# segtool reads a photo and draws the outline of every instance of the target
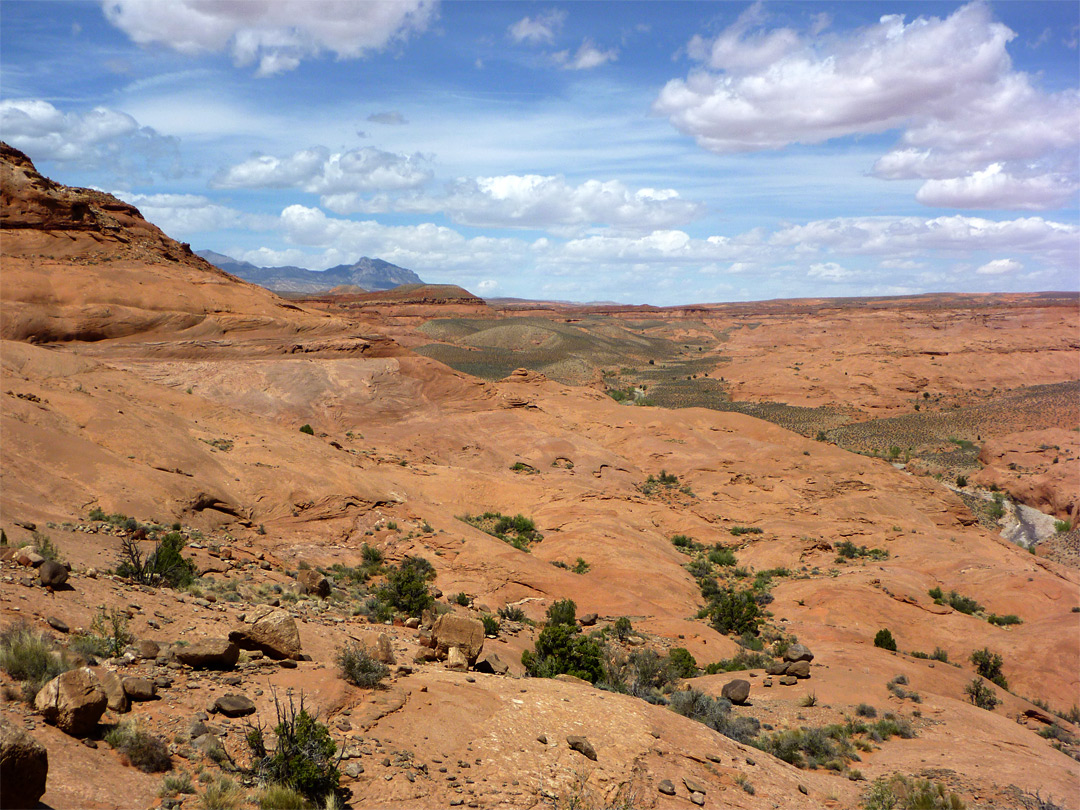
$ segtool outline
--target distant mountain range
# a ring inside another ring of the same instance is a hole
[[[261,267],[209,250],[199,250],[196,254],[228,273],[276,292],[289,291],[307,293],[318,293],[343,285],[354,285],[369,291],[387,290],[405,284],[420,284],[425,283],[413,272],[383,260],[362,257],[352,265],[339,265],[323,271],[314,271],[292,266],[274,267]]]

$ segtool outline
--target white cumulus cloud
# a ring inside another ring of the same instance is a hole
[[[365,200],[357,196],[327,200],[339,204],[327,206],[339,214],[354,211],[374,212],[390,210],[413,213],[442,213],[455,223],[476,226],[548,230],[569,236],[591,226],[604,226],[635,232],[647,231],[690,222],[704,213],[702,204],[682,199],[674,189],[643,188],[632,190],[619,181],[589,180],[574,186],[560,176],[506,175],[489,177],[463,178],[451,184],[443,195],[419,195],[394,198],[381,197]]]
[[[168,163],[173,174],[178,170],[177,141],[139,124],[134,117],[122,111],[100,106],[85,112],[64,112],[48,102],[36,99],[0,100],[0,137],[13,146],[25,152],[34,160],[50,160],[75,163],[87,166],[107,165],[119,175],[127,175]]]
[[[566,12],[552,9],[532,17],[526,16],[509,27],[508,32],[511,39],[516,42],[527,42],[535,44],[544,43],[552,43],[556,34],[561,28],[566,18]]]
[[[342,2],[338,0],[287,0],[236,2],[213,0],[104,0],[102,6],[106,19],[140,45],[162,44],[186,55],[228,51],[238,67],[257,64],[256,76],[268,76],[296,68],[302,60],[328,51],[340,58],[356,58],[424,30],[436,12],[436,0],[365,0],[361,2]]]
[[[168,235],[174,237],[237,228],[256,230],[270,230],[275,226],[277,218],[250,214],[214,203],[205,196],[186,194],[141,194],[118,191],[112,193],[119,198],[137,207],[146,219],[157,226]]]
[[[1023,264],[1013,259],[997,259],[986,263],[975,270],[976,273],[982,275],[1002,275],[1016,272],[1023,269]]]
[[[601,50],[590,39],[586,39],[572,56],[569,51],[560,51],[552,55],[554,59],[563,69],[574,70],[585,70],[598,67],[608,62],[616,61],[618,57],[618,49]]]
[[[1039,89],[1030,75],[1015,70],[1006,47],[1016,34],[992,17],[989,5],[977,2],[963,6],[945,18],[919,17],[909,22],[900,15],[884,15],[878,23],[843,35],[821,36],[785,28],[766,28],[767,13],[757,4],[715,38],[694,37],[687,53],[700,64],[686,78],[669,81],[654,102],[654,109],[708,150],[725,153],[782,148],[793,143],[814,144],[838,137],[903,130],[898,145],[874,164],[873,174],[884,179],[927,179],[918,199],[928,204],[958,207],[1043,209],[1064,205],[1076,194],[1077,152],[1080,141],[1080,96],[1075,89],[1052,93]],[[979,175],[998,165],[995,180]]]
[[[380,190],[398,190],[415,188],[427,182],[433,176],[424,156],[390,153],[369,146],[335,154],[322,146],[298,151],[288,157],[258,156],[223,170],[213,179],[213,185],[220,188],[296,188],[325,196],[328,207],[333,207],[335,196]]]

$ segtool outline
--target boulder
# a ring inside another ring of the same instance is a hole
[[[690,793],[690,801],[694,804],[698,806],[704,806],[705,802],[705,798],[704,794],[700,793]]]
[[[17,725],[0,714],[0,784],[3,788],[0,794],[0,808],[32,808],[37,806],[40,798],[45,792],[48,772],[48,754],[46,748]]]
[[[450,648],[446,661],[446,667],[451,670],[464,671],[468,669],[468,661],[461,647],[455,646]]]
[[[140,658],[147,659],[153,659],[157,657],[160,651],[160,645],[155,641],[148,639],[140,639],[133,645]]]
[[[53,616],[48,616],[46,621],[51,628],[61,633],[68,633],[70,630],[69,626],[62,620]]]
[[[247,613],[243,621],[230,631],[229,639],[244,649],[259,650],[276,659],[286,659],[299,660],[301,656],[301,644],[296,622],[290,614],[283,610],[269,606],[260,606]]]
[[[232,669],[236,664],[239,657],[239,647],[228,639],[220,638],[208,638],[186,645],[173,647],[175,658],[179,663],[198,669]]]
[[[745,704],[749,696],[751,684],[748,681],[740,679],[735,679],[724,684],[721,692],[721,696],[735,704]]]
[[[396,661],[391,645],[390,639],[386,634],[382,633],[377,637],[376,643],[375,656],[378,661],[387,665],[394,665]]]
[[[225,756],[225,750],[219,738],[214,734],[210,732],[206,732],[192,740],[192,745],[204,755],[214,761],[221,761]]]
[[[488,652],[479,658],[474,668],[477,672],[500,675],[506,674],[509,670],[508,664],[501,659],[497,653],[493,652]]]
[[[127,677],[122,680],[123,689],[129,700],[138,702],[151,700],[155,698],[156,694],[156,687],[153,681],[147,678],[139,677]]]
[[[64,565],[54,560],[44,560],[38,568],[38,574],[40,583],[44,586],[49,587],[58,587],[64,585],[67,581],[69,575],[68,568]]]
[[[218,697],[213,704],[213,711],[220,713],[228,717],[240,717],[255,713],[256,709],[254,702],[245,696],[236,694],[226,694]]]
[[[787,667],[786,674],[802,679],[810,678],[810,665],[809,661],[803,660],[790,663]]]
[[[129,711],[129,702],[120,677],[115,671],[97,668],[93,670],[99,685],[106,696],[108,709],[118,713],[125,713]]]
[[[684,777],[683,782],[688,791],[692,793],[706,794],[706,788],[700,783],[688,777]]]
[[[674,785],[670,780],[664,779],[659,783],[658,788],[659,792],[665,795],[674,796],[676,792]]]
[[[595,625],[598,619],[598,615],[593,612],[582,615],[578,620],[581,625],[587,627]]]
[[[71,736],[86,736],[96,729],[98,722],[108,706],[108,699],[93,672],[85,667],[66,672],[49,681],[38,693],[34,701],[35,709],[44,716],[45,721],[56,726]]]
[[[781,675],[785,674],[788,663],[784,661],[776,661],[774,660],[767,665],[765,670],[767,675]]]
[[[313,594],[321,598],[328,598],[332,589],[328,579],[317,571],[313,569],[300,569],[296,576],[296,581],[304,588],[306,593]]]
[[[452,647],[459,647],[470,666],[474,664],[482,650],[485,638],[484,626],[482,622],[476,619],[451,613],[440,615],[432,629],[432,637],[437,657],[441,659],[446,657]]]
[[[814,654],[805,645],[797,643],[788,647],[783,656],[785,662],[789,662],[804,661],[809,662],[813,660]]]
[[[18,550],[15,554],[15,561],[21,565],[27,567],[38,567],[46,560],[31,547],[25,547]]]
[[[794,685],[798,680],[793,676],[788,675],[784,675],[779,678],[779,684],[783,686],[787,686]]]
[[[593,761],[597,761],[597,755],[593,746],[586,737],[570,735],[566,739],[568,744],[571,749],[577,751],[587,758]]]

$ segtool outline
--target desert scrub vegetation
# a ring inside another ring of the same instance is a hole
[[[118,751],[126,762],[144,772],[151,773],[167,771],[173,768],[167,742],[162,738],[139,729],[135,722],[123,722],[108,732],[104,740],[113,748]]]
[[[122,538],[116,572],[117,574],[139,584],[151,586],[164,584],[174,588],[189,586],[195,579],[195,568],[192,562],[182,556],[181,552],[185,544],[185,538],[180,531],[171,531],[161,536],[152,552],[145,555],[140,545],[139,528]]]
[[[897,645],[893,636],[888,628],[883,628],[876,633],[874,640],[874,646],[880,648],[895,652],[897,651]]]
[[[565,562],[557,560],[551,561],[552,566],[581,575],[587,573],[591,567],[589,563],[579,556],[573,566]]]
[[[730,702],[722,698],[716,698],[695,689],[677,691],[672,694],[667,706],[673,711],[683,716],[701,723],[723,735],[740,742],[752,744],[760,731],[760,723],[754,718],[732,714]]]
[[[705,674],[716,674],[722,672],[730,672],[764,668],[773,661],[772,656],[766,654],[745,649],[740,649],[732,658],[724,659],[708,664],[704,670]]]
[[[942,605],[947,605],[960,612],[968,615],[972,615],[983,611],[984,607],[975,600],[960,594],[954,590],[945,594],[940,587],[936,587],[928,591],[928,595],[934,600],[935,604]]]
[[[238,810],[245,802],[245,794],[236,783],[226,776],[222,775],[216,779],[212,779],[206,786],[198,798],[198,807],[202,810]]]
[[[505,605],[497,610],[498,617],[504,620],[521,623],[527,623],[528,619],[524,611],[519,607],[515,605]]]
[[[335,660],[343,679],[356,686],[364,688],[377,688],[389,674],[389,669],[372,654],[368,646],[356,641],[351,641],[340,647],[336,654]]]
[[[841,541],[833,545],[834,549],[837,553],[836,561],[839,563],[844,561],[865,558],[875,561],[883,561],[889,557],[888,551],[878,548],[869,548],[866,546],[857,546],[853,543],[849,541]]]
[[[483,614],[481,617],[481,621],[484,627],[485,636],[492,637],[497,637],[500,630],[500,622],[496,617],[490,614]]]
[[[530,544],[540,542],[544,536],[537,530],[533,520],[520,514],[510,517],[497,512],[489,512],[476,516],[466,514],[459,519],[490,535],[494,536],[520,550],[528,552]]]
[[[91,626],[88,631],[73,635],[69,643],[69,649],[88,659],[114,657],[119,656],[127,646],[135,640],[133,635],[128,630],[128,615],[116,608],[108,610],[101,606],[91,621]]]
[[[899,774],[886,777],[881,777],[873,782],[862,799],[862,810],[965,810],[966,805],[958,795],[950,792],[942,783],[934,783],[924,779],[915,779]]]
[[[274,697],[277,723],[272,732],[277,741],[271,751],[267,748],[265,731],[261,725],[250,727],[245,737],[251,756],[251,774],[264,786],[280,785],[294,790],[312,802],[321,803],[336,794],[340,777],[338,769],[339,757],[335,758],[337,748],[326,726],[318,721],[317,717],[307,711],[301,694],[298,708],[290,696],[287,707]]]
[[[50,635],[35,629],[25,620],[19,620],[0,631],[0,667],[15,680],[22,682],[22,698],[30,703],[43,686],[53,678],[72,668],[65,652],[54,643]]]
[[[194,794],[197,790],[192,782],[190,774],[186,772],[179,772],[179,773],[167,775],[164,779],[158,794],[160,798],[167,798],[174,797],[180,794]]]
[[[1012,626],[1022,624],[1023,620],[1014,614],[999,615],[992,613],[987,616],[987,621],[999,627]]]
[[[982,678],[976,677],[966,686],[964,691],[971,703],[979,708],[985,709],[991,711],[997,707],[1001,702],[994,691],[986,684]]]
[[[901,674],[896,676],[886,684],[886,688],[899,699],[903,700],[907,699],[917,703],[921,703],[921,697],[919,693],[913,690],[904,689],[903,687],[908,685],[908,681],[907,677]]]
[[[971,663],[975,665],[976,673],[1004,690],[1008,691],[1008,682],[1002,671],[1003,659],[1001,655],[986,648],[972,652],[970,658]]]
[[[435,576],[435,569],[427,559],[416,556],[406,556],[397,567],[391,566],[386,568],[386,581],[375,592],[366,605],[369,613],[380,620],[389,620],[396,611],[418,618],[424,610],[429,608],[435,603],[428,584]]]
[[[600,642],[583,634],[576,624],[576,605],[571,599],[555,601],[547,610],[547,622],[537,638],[534,650],[523,650],[521,661],[530,676],[550,678],[560,674],[568,674],[595,683],[603,677],[603,651]]]
[[[40,556],[47,560],[62,562],[61,554],[59,549],[52,541],[50,537],[38,531],[32,531],[32,541],[35,549]]]
[[[679,486],[679,479],[677,475],[668,473],[662,469],[659,476],[649,475],[644,482],[637,487],[641,493],[648,496],[665,492],[677,491],[693,497],[693,492],[689,485]]]
[[[749,527],[737,525],[730,528],[730,533],[734,536],[739,536],[749,534],[762,534],[763,530],[758,527]]]
[[[852,719],[842,724],[835,724],[819,727],[804,727],[763,734],[750,742],[755,746],[796,767],[813,769],[822,768],[842,772],[846,769],[849,762],[860,760],[856,749],[871,750],[873,743],[881,743],[895,736],[908,740],[915,736],[914,729],[908,721],[888,713],[883,719],[868,723],[861,720]]]

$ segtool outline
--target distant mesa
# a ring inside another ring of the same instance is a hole
[[[310,294],[335,290],[334,294],[388,290],[405,284],[423,284],[422,280],[412,271],[377,258],[362,257],[352,265],[339,265],[323,271],[314,271],[294,266],[262,267],[211,250],[199,250],[198,255],[228,273],[276,292],[289,292]],[[339,287],[360,289],[334,290]]]

